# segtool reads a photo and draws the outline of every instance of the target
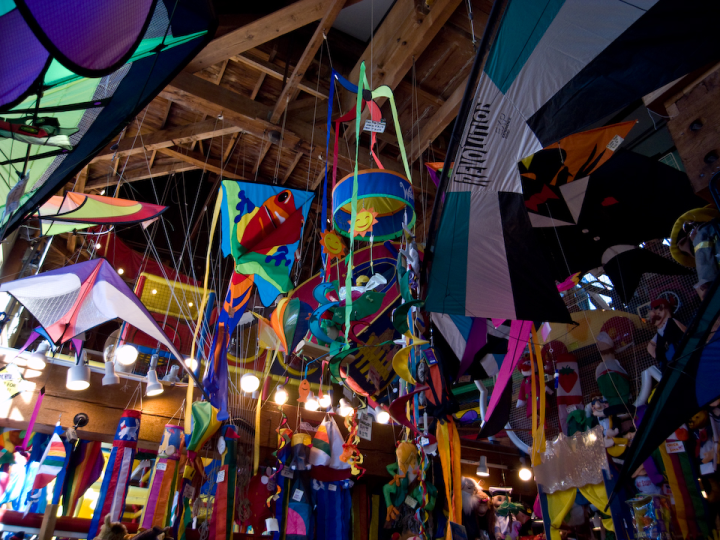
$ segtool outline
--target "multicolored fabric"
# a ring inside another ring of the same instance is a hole
[[[517,163],[537,151],[599,121],[654,90],[720,57],[720,45],[696,30],[703,28],[712,33],[706,6],[694,5],[679,22],[673,15],[678,5],[672,0],[652,0],[639,7],[631,3],[584,0],[511,0],[507,5],[466,119],[457,119],[465,124],[456,154],[448,156],[446,166],[454,162],[453,172],[438,194],[437,232],[430,248],[434,248],[426,306],[429,311],[479,317],[495,317],[519,320],[570,322],[568,313],[558,293],[552,276],[534,239]]]
[[[5,40],[0,56],[0,70],[4,75],[0,85],[0,164],[8,173],[0,186],[0,228],[6,235],[53,195],[121,131],[129,119],[135,117],[212,37],[216,23],[210,1],[179,0],[172,5],[152,0],[135,0],[129,3],[100,3],[83,0],[72,5],[36,0],[9,0],[0,4],[0,34]]]
[[[129,489],[133,463],[136,451],[140,424],[141,412],[136,410],[125,410],[122,414],[113,442],[113,447],[107,462],[99,495],[88,533],[88,538],[95,538],[106,515],[110,515],[111,521],[120,521],[124,511],[127,494]]]
[[[171,524],[171,519],[173,497],[176,491],[178,479],[179,463],[184,442],[184,435],[182,426],[169,424],[164,427],[163,439],[159,448],[148,490],[148,501],[144,507],[140,523],[143,529],[149,529],[156,527],[162,529]]]
[[[105,465],[105,461],[102,450],[102,443],[98,441],[91,441],[79,440],[71,455],[63,491],[63,516],[75,516],[78,501],[90,487],[94,483],[99,479]]]
[[[63,429],[58,422],[43,455],[34,480],[32,489],[34,490],[43,488],[56,478],[63,467],[67,456],[66,450],[62,440],[60,437],[63,433]]]

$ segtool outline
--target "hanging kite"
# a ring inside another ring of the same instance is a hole
[[[2,284],[0,291],[9,293],[35,317],[55,344],[61,344],[101,324],[119,318],[160,342],[176,357],[193,380],[195,374],[186,366],[182,356],[132,291],[105,259],[95,259],[33,276]]]
[[[129,10],[123,3],[112,2],[65,4],[35,0],[11,0],[0,6],[0,31],[4,45],[0,55],[0,168],[0,212],[3,237],[18,226],[24,218],[55,193],[117,135],[129,119],[137,115],[213,36],[217,24],[209,1],[181,0],[174,2],[137,0]]]
[[[41,234],[46,236],[60,234],[83,229],[97,225],[113,225],[122,224],[126,225],[154,220],[168,208],[153,204],[97,195],[72,192],[68,192],[63,196],[53,196],[37,210],[40,218]]]
[[[235,266],[226,297],[216,324],[208,364],[203,382],[214,406],[219,409],[218,420],[228,419],[227,402],[228,380],[227,345],[245,310],[255,284],[263,306],[270,306],[281,293],[287,292],[293,287],[289,275],[302,234],[304,222],[312,203],[313,193],[273,186],[229,181],[223,181],[218,200],[222,213],[222,251],[225,256],[233,255]]]
[[[702,32],[713,33],[707,5],[696,4],[683,12],[682,23],[676,20],[677,4],[669,0],[652,0],[640,7],[616,0],[601,6],[590,0],[575,2],[537,2],[533,0],[511,0],[507,6],[472,101],[461,111],[455,133],[460,141],[458,150],[449,149],[445,169],[455,162],[452,172],[444,170],[433,214],[430,269],[426,308],[430,311],[463,315],[539,321],[569,321],[567,310],[556,290],[551,269],[545,265],[542,248],[535,243],[516,163],[549,145],[600,120],[667,83],[720,58],[720,43]],[[481,62],[486,51],[480,47],[475,62]],[[718,14],[718,6],[712,6],[713,15]],[[570,269],[559,281],[576,270]]]

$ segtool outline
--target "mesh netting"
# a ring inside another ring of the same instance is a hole
[[[47,327],[60,318],[72,308],[78,298],[79,292],[79,288],[69,293],[53,297],[48,296],[44,296],[40,298],[17,296],[17,300],[25,306],[29,310],[42,326]]]

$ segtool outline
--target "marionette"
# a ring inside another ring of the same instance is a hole
[[[717,219],[720,215],[716,209],[710,208],[702,208],[689,211],[679,217],[672,229],[670,250],[674,259],[685,266],[697,268],[698,282],[695,287],[698,294],[702,300],[706,291],[720,272],[720,249],[716,227]]]
[[[628,375],[626,371],[615,357],[615,343],[608,333],[602,331],[595,337],[602,361],[597,366],[595,375],[600,391],[607,402],[609,410],[604,412],[607,416],[623,412],[629,413],[632,405],[631,387]]]
[[[471,478],[462,477],[462,485],[463,526],[466,530],[468,540],[490,540],[494,539],[495,519],[495,508],[490,503],[490,497],[483,491],[478,483]]]
[[[524,356],[517,369],[522,373],[523,377],[518,398],[516,408],[526,407],[526,418],[530,418],[532,414],[532,364],[529,356]],[[535,408],[539,407],[539,394],[542,387],[548,395],[554,393],[544,382],[539,380],[537,367],[535,367],[536,403]]]
[[[489,489],[495,513],[495,527],[494,531],[496,540],[503,540],[508,536],[512,536],[515,528],[513,525],[515,519],[512,513],[507,513],[503,512],[504,515],[500,515],[500,510],[503,505],[510,501],[510,496],[512,492],[512,487],[492,487]]]
[[[618,421],[616,417],[607,415],[609,405],[604,396],[596,395],[591,398],[589,406],[591,414],[594,418],[593,426],[598,424],[603,427],[604,439],[604,444],[609,455],[615,458],[619,458],[625,451],[629,443],[628,437],[618,437],[620,430],[616,425]]]
[[[655,358],[662,373],[664,374],[667,367],[672,360],[675,353],[675,349],[687,329],[683,324],[673,318],[674,307],[666,298],[659,298],[651,301],[651,310],[648,316],[656,330],[656,334],[648,344],[647,349],[650,355]]]

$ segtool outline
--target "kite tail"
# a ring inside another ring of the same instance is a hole
[[[228,404],[228,378],[227,349],[230,337],[237,327],[247,306],[254,281],[253,275],[248,276],[234,272],[232,276],[222,309],[217,320],[203,384],[210,396],[210,402],[218,410],[217,419],[223,421],[229,419]]]

